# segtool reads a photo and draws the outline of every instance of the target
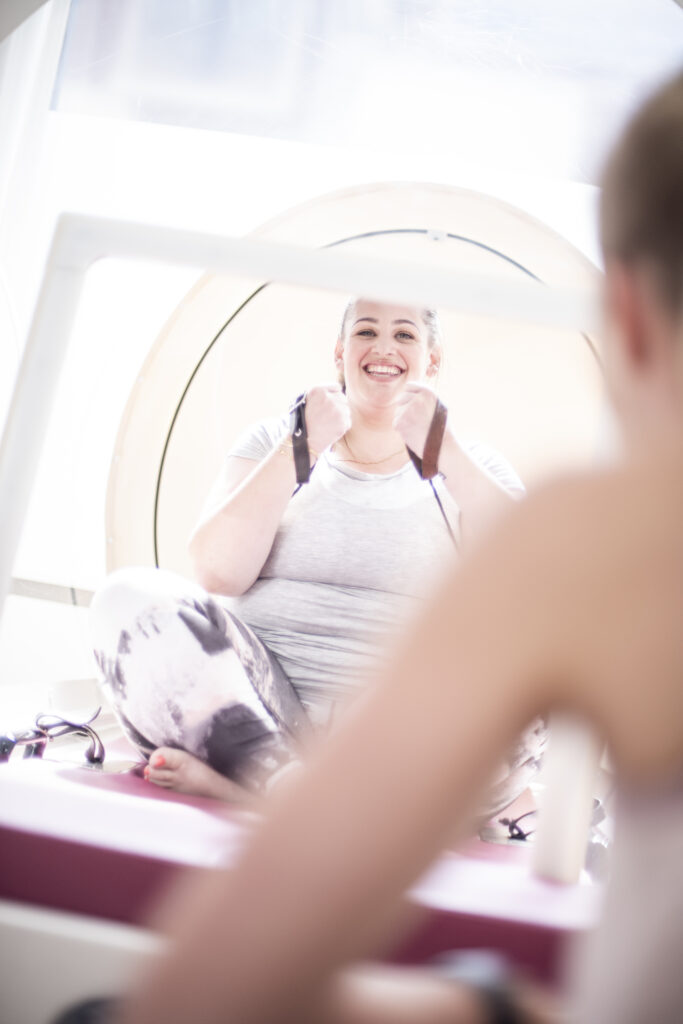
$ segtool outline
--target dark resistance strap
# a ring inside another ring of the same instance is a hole
[[[422,460],[408,447],[408,453],[420,476],[424,479],[431,479],[438,474],[438,462],[447,420],[447,408],[437,397],[436,404],[426,439]]]
[[[308,443],[305,415],[306,394],[305,392],[297,397],[290,410],[290,431],[292,440],[296,479],[298,485],[308,482],[311,473],[310,454]]]
[[[426,439],[422,460],[411,449],[407,448],[408,453],[419,475],[424,479],[428,480],[450,537],[457,550],[458,543],[438,493],[435,487],[433,478],[438,474],[438,463],[447,420],[447,408],[437,397],[434,411]]]
[[[456,547],[457,542],[439,496],[434,486],[433,478],[438,474],[438,462],[447,420],[447,408],[437,397],[434,411],[426,439],[422,460],[410,449],[406,449],[419,475],[424,479],[429,480],[432,490],[449,534]],[[305,416],[306,392],[298,396],[290,409],[290,429],[292,440],[297,486],[297,490],[310,479],[311,468]]]

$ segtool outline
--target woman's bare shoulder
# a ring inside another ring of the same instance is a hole
[[[521,531],[546,578],[544,587],[553,637],[553,651],[565,689],[560,694],[596,720],[611,743],[621,769],[640,778],[679,769],[683,744],[683,451],[677,444],[651,458],[569,478],[543,487],[519,510]]]
[[[626,557],[651,555],[660,547],[683,548],[683,450],[682,446],[662,452],[655,458],[638,460],[566,476],[538,487],[519,508],[517,528],[553,546],[559,558],[570,559],[581,549],[600,561],[602,557]],[[578,568],[591,572],[587,557]]]

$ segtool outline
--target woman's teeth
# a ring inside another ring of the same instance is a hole
[[[367,373],[388,376],[397,376],[401,374],[401,369],[397,366],[381,364],[367,364],[364,368]]]

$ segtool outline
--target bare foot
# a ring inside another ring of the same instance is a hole
[[[182,793],[215,798],[226,802],[243,804],[252,802],[252,796],[241,786],[218,773],[207,764],[185,751],[174,748],[160,747],[150,756],[148,765],[144,768],[144,778],[158,786]]]

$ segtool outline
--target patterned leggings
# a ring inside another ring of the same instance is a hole
[[[196,584],[166,570],[137,568],[120,570],[110,575],[92,601],[91,616],[94,649],[107,695],[128,737],[146,757],[158,746],[169,746],[189,751],[223,775],[251,788],[259,787],[278,769],[297,757],[298,740],[310,727],[296,692],[275,657],[244,623]]]

